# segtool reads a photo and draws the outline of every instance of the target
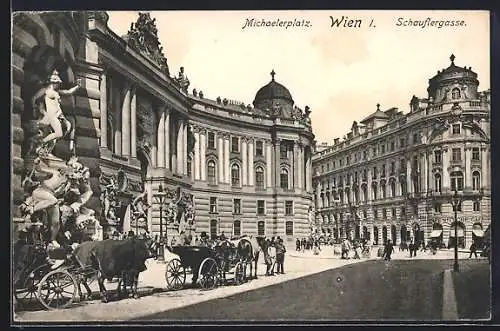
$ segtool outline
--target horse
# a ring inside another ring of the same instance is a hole
[[[250,265],[250,279],[257,279],[257,267],[259,256],[260,251],[263,251],[265,260],[267,258],[267,244],[265,238],[261,237],[242,237],[239,241],[237,245],[237,253],[243,263]],[[255,272],[252,278],[252,262],[254,262]],[[246,266],[245,268],[244,276],[246,279]]]
[[[91,268],[98,271],[97,278],[101,295],[101,299],[104,303],[108,301],[107,291],[104,285],[104,279],[116,276],[122,278],[118,283],[117,292],[121,295],[121,286],[123,281],[126,289],[127,284],[131,287],[134,298],[139,298],[137,291],[138,279],[139,273],[146,269],[145,260],[152,257],[156,254],[155,243],[151,238],[144,239],[132,238],[120,241],[110,239],[101,241],[85,242],[75,248],[72,255],[82,269]],[[86,279],[89,276],[83,276],[81,281],[87,289],[88,295],[92,294],[86,283]]]

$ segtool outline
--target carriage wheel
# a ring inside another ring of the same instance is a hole
[[[179,259],[172,259],[167,265],[165,275],[166,280],[167,284],[167,288],[170,290],[177,290],[181,289],[184,285],[186,280],[186,270]]]
[[[245,282],[245,267],[243,263],[242,262],[238,262],[235,267],[234,280],[235,285],[239,285]]]
[[[37,301],[37,295],[38,285],[43,277],[50,269],[50,265],[43,265],[34,269],[28,276],[25,280],[23,284],[21,289],[15,289],[14,294],[15,298],[18,304],[22,306],[32,304]]]
[[[219,281],[219,269],[217,264],[215,260],[211,258],[206,258],[202,263],[200,267],[199,274],[200,284],[202,288],[207,290],[212,289],[216,287]]]
[[[74,301],[77,295],[78,287],[76,279],[66,270],[53,270],[44,276],[40,282],[38,288],[38,299],[43,306],[49,310],[66,308],[68,306]]]

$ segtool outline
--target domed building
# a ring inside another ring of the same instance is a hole
[[[190,123],[194,130],[195,144],[192,171],[194,181],[193,186],[193,193],[197,202],[197,232],[201,230],[213,235],[220,233],[235,235],[249,234],[254,235],[277,236],[291,240],[307,235],[310,231],[309,224],[309,214],[312,206],[311,163],[312,149],[314,138],[309,117],[309,107],[304,111],[296,107],[290,93],[286,87],[275,81],[275,73],[273,69],[270,82],[258,90],[252,106],[241,102],[218,97],[214,100],[204,98],[203,93],[195,90],[189,97],[191,106],[190,113]]]
[[[491,194],[490,91],[479,92],[477,74],[469,67],[455,65],[455,55],[450,55],[451,64],[429,79],[427,98],[412,97],[409,112],[404,113],[395,108],[381,110],[379,104],[375,111],[358,123],[354,122],[344,140],[335,139],[333,145],[318,152],[313,156],[315,202],[317,209],[316,219],[325,232],[330,232],[337,238],[367,238],[380,245],[390,239],[396,244],[413,239],[421,241],[435,240],[445,247],[453,247],[457,241],[460,247],[469,247],[472,242],[482,241],[484,230],[491,224]],[[454,206],[458,215],[455,221]]]

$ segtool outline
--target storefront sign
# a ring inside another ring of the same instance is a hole
[[[480,216],[459,216],[461,217],[457,217],[457,221],[465,224],[466,223],[481,223],[482,221],[482,217]],[[442,216],[444,217],[437,217],[431,218],[432,221],[436,223],[443,224],[447,224],[447,225],[451,224],[455,221],[453,217],[446,217]]]

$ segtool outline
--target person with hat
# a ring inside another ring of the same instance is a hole
[[[61,96],[74,94],[80,87],[80,80],[77,80],[77,84],[73,87],[67,90],[59,89],[62,81],[57,70],[54,69],[48,80],[47,85],[35,93],[34,97],[32,99],[32,105],[35,110],[37,107],[37,102],[43,95],[44,99],[44,103],[41,103],[39,108],[44,117],[38,123],[45,125],[50,125],[53,131],[42,139],[42,145],[36,149],[37,155],[46,144],[62,137],[63,133],[62,122],[66,128],[66,132],[69,132],[72,124],[66,119],[61,108],[60,102]],[[74,146],[70,146],[71,151]]]

